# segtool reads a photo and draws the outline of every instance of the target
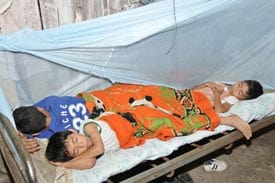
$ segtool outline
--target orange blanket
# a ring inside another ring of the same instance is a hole
[[[219,124],[220,120],[217,114],[212,107],[208,100],[203,94],[189,90],[176,90],[171,88],[160,86],[143,85],[121,84],[114,84],[114,85],[104,90],[93,91],[89,93],[83,92],[77,95],[81,97],[86,101],[86,105],[91,114],[92,117],[97,117],[101,113],[105,111],[111,111],[116,114],[100,117],[106,121],[115,130],[117,134],[121,134],[122,138],[118,135],[122,148],[129,147],[135,145],[143,144],[145,139],[157,137],[162,140],[166,140],[174,136],[185,135],[192,133],[198,129],[207,129],[212,130]],[[118,129],[119,124],[124,124]],[[125,125],[125,122],[132,125]],[[129,136],[126,135],[129,130]]]

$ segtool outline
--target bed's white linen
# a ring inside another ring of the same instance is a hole
[[[220,125],[213,131],[200,130],[193,134],[187,136],[177,137],[165,142],[156,139],[148,140],[144,145],[125,150],[120,150],[116,152],[108,153],[104,154],[101,158],[99,158],[96,164],[92,169],[84,170],[73,170],[73,183],[80,183],[93,182],[93,183],[105,181],[111,176],[125,171],[146,160],[154,160],[160,157],[166,156],[170,154],[181,146],[185,144],[189,144],[196,141],[200,140],[206,137],[220,133],[228,130],[232,130],[233,128],[229,126],[224,125]],[[236,104],[231,108],[229,112],[219,115],[224,116],[232,114],[236,114],[246,121],[250,122],[254,119],[258,120],[270,115],[275,114],[275,93],[268,93],[270,94],[265,94],[254,100],[242,101]]]
[[[244,120],[249,122],[253,120],[253,119],[257,120],[261,119],[266,116],[270,116],[270,115],[274,114],[275,106],[275,93],[267,93],[254,100],[241,101],[236,105],[232,106],[232,107],[228,113],[232,113],[236,114],[242,118]]]

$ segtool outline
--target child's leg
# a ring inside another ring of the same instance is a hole
[[[221,124],[229,125],[232,126],[238,130],[242,133],[243,133],[243,134],[247,140],[251,138],[252,134],[252,131],[250,125],[246,122],[236,115],[231,115],[227,117],[221,117]]]

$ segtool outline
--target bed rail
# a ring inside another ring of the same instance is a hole
[[[208,154],[224,147],[234,142],[243,138],[245,137],[238,131],[236,130],[208,143],[183,154],[174,158],[155,167],[140,173],[127,179],[122,181],[122,183],[131,183],[148,182],[169,173],[170,172],[174,170],[184,166],[190,163],[195,160],[199,159]],[[255,132],[266,127],[270,125],[275,124],[275,115],[272,116],[268,117],[267,117],[261,120],[251,123],[251,127],[253,132]]]
[[[9,172],[11,176],[13,181],[16,183],[36,183],[37,181],[35,173],[35,170],[30,155],[25,148],[17,134],[16,130],[15,129],[12,125],[12,124],[7,117],[0,113],[0,149]]]

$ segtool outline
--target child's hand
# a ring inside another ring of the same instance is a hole
[[[204,83],[202,86],[201,84],[202,88],[205,87],[210,88],[212,91],[214,95],[215,95],[215,94],[220,96],[223,92],[224,91],[223,87],[214,82],[206,82],[208,83]]]
[[[40,150],[40,146],[37,140],[38,139],[28,139],[23,133],[19,132],[18,131],[18,135],[23,143],[25,147],[29,153],[33,153],[38,151]]]
[[[73,169],[77,169],[79,170],[91,168],[95,165],[96,161],[96,158],[79,159],[77,161],[77,158],[75,158],[71,160],[66,162],[57,162],[49,161],[49,163],[55,166],[68,168]]]
[[[223,89],[222,89],[219,87],[211,87],[212,93],[213,91],[214,96],[219,96],[223,93]]]

